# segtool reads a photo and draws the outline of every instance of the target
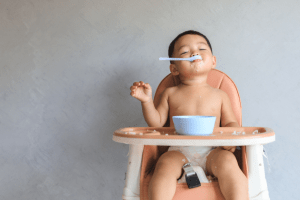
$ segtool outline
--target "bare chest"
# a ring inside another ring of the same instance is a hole
[[[218,94],[213,92],[212,93],[208,92],[194,92],[192,93],[187,91],[185,92],[179,92],[172,94],[169,98],[169,108],[170,116],[189,115],[198,115],[211,116],[215,116],[217,117],[217,121],[220,119],[222,100]]]

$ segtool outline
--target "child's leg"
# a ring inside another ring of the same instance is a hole
[[[236,158],[233,153],[223,149],[219,147],[211,152],[208,156],[206,165],[208,173],[217,177],[220,187],[222,193],[226,200],[249,200],[248,187],[248,180],[244,174],[239,167]]]
[[[161,156],[157,162],[153,176],[149,184],[148,192],[149,200],[172,200],[176,190],[177,179],[181,176],[182,172],[182,167],[185,163],[189,162],[188,161],[185,156],[181,153],[177,151],[168,151]]]

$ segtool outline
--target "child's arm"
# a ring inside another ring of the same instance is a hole
[[[240,127],[240,126],[237,121],[234,113],[231,106],[231,102],[229,97],[228,96],[226,92],[222,91],[221,92],[222,99],[221,116],[221,127]]]
[[[167,120],[169,107],[168,102],[168,95],[166,91],[163,92],[160,102],[156,109],[153,102],[152,97],[152,91],[151,87],[147,82],[145,85],[145,83],[141,81],[139,82],[135,82],[131,88],[131,96],[132,96],[141,101],[143,113],[145,120],[150,127],[161,127],[165,124]]]
[[[221,127],[240,127],[240,126],[237,121],[231,106],[231,102],[227,94],[223,91],[221,91],[222,99],[221,116]],[[234,152],[236,148],[236,146],[223,146],[222,148],[229,151]]]

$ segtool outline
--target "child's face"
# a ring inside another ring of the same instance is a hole
[[[204,38],[198,35],[184,35],[175,43],[173,55],[174,58],[188,58],[199,54],[202,58],[202,60],[196,60],[192,62],[188,61],[174,61],[174,64],[170,64],[170,70],[173,75],[178,75],[182,78],[190,78],[201,75],[206,74],[213,68],[215,68],[216,64],[216,58],[217,57],[213,56],[208,44]]]

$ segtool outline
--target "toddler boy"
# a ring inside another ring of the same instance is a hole
[[[187,31],[178,35],[172,42],[169,47],[169,57],[182,58],[188,58],[199,54],[202,58],[192,62],[188,61],[171,61],[170,68],[172,75],[177,76],[180,80],[181,84],[166,89],[162,94],[159,105],[155,108],[152,98],[152,90],[149,84],[141,81],[133,83],[131,87],[131,95],[141,101],[144,118],[150,127],[162,127],[166,122],[169,115],[170,117],[170,127],[175,127],[171,116],[190,115],[216,116],[215,127],[219,127],[220,123],[222,127],[240,127],[232,110],[230,100],[228,96],[224,91],[214,88],[207,84],[207,76],[210,70],[216,67],[216,57],[212,55],[212,50],[210,42],[203,34],[195,31]],[[233,153],[236,147],[223,146],[218,148],[208,147],[172,147],[159,158],[152,178],[149,185],[149,200],[171,200],[175,193],[177,181],[182,175],[182,166],[191,160],[200,163],[208,175],[217,177],[219,182],[221,191],[226,200],[248,200],[248,183],[247,179],[239,167],[236,159]]]

